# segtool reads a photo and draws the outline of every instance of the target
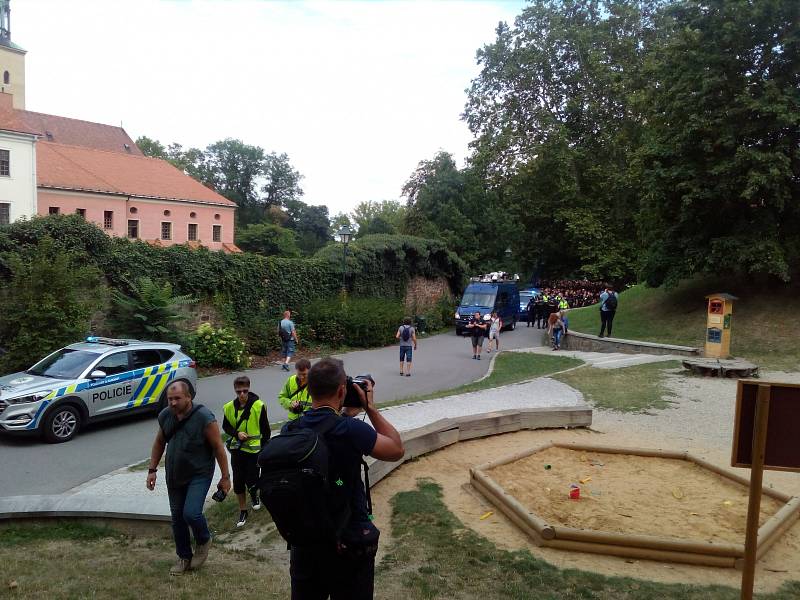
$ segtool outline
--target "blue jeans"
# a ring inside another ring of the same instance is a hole
[[[169,502],[172,520],[172,529],[178,557],[187,560],[193,557],[189,530],[191,530],[197,545],[205,544],[211,537],[207,522],[203,514],[203,506],[212,481],[211,478],[196,476],[187,485],[168,487]]]
[[[400,362],[404,362],[404,358],[408,363],[412,363],[412,346],[400,346]]]
[[[563,329],[559,328],[553,330],[553,342],[556,347],[560,346],[560,342],[562,337],[563,331]]]

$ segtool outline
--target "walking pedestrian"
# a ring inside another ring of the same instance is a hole
[[[472,358],[476,360],[480,360],[480,351],[482,348],[485,335],[487,329],[487,325],[482,318],[479,312],[476,311],[466,327],[471,333],[472,350],[473,354]]]
[[[564,329],[564,324],[561,311],[557,311],[548,316],[548,332],[551,336],[552,350],[560,350],[560,344]]]
[[[607,285],[604,292],[600,296],[600,306],[601,328],[599,336],[601,338],[605,337],[603,333],[607,330],[608,337],[612,336],[612,327],[614,318],[618,304],[618,297],[612,285]]]
[[[486,352],[491,354],[492,342],[494,340],[495,347],[495,351],[499,351],[499,338],[502,327],[502,320],[499,316],[496,311],[492,311],[489,323],[487,348]]]
[[[535,308],[537,295],[535,294],[531,296],[526,307],[527,317],[527,327],[532,327],[536,317],[536,313]]]
[[[263,444],[269,439],[271,431],[266,407],[257,394],[250,391],[250,379],[246,376],[235,377],[233,384],[236,397],[224,405],[223,430],[228,437],[226,445],[231,455],[231,464],[233,475],[233,490],[237,497],[240,511],[236,526],[241,527],[245,525],[248,515],[246,503],[246,492],[250,494],[253,511],[261,508],[257,487],[259,478],[258,455]]]
[[[285,371],[289,371],[289,365],[291,358],[295,353],[298,340],[295,324],[291,319],[291,311],[287,310],[283,314],[283,318],[280,322],[278,329],[278,333],[281,340],[282,348],[282,354],[284,361],[282,368]]]
[[[416,329],[412,325],[412,321],[410,317],[405,317],[402,324],[398,329],[395,336],[400,342],[400,376],[411,377],[412,355],[412,348],[415,352],[417,345]],[[404,361],[405,363],[405,373],[404,370]]]
[[[199,569],[207,559],[212,539],[203,511],[204,503],[214,475],[214,460],[219,466],[222,475],[216,487],[226,495],[231,487],[227,458],[217,422],[213,413],[202,405],[193,403],[191,390],[185,381],[176,381],[167,388],[167,406],[158,415],[159,428],[152,446],[146,486],[151,492],[155,488],[158,466],[166,447],[166,482],[168,491],[173,533],[178,561],[170,570],[170,575],[182,575],[190,569]],[[195,540],[194,554],[191,545],[190,530]]]

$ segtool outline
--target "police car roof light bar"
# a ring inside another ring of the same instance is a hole
[[[115,339],[96,336],[89,336],[85,339],[87,343],[98,343],[115,346],[121,346],[128,345],[129,341],[121,339]]]

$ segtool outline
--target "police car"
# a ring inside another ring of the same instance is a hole
[[[157,412],[166,405],[166,386],[173,381],[186,381],[194,394],[197,380],[194,361],[175,344],[91,337],[85,341],[67,346],[51,354],[26,371],[0,377],[0,432],[18,433],[38,431],[49,443],[69,442],[87,422],[115,416],[146,411]]]

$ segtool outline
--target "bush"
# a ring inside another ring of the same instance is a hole
[[[297,312],[297,320],[301,332],[305,331],[303,339],[327,344],[333,347],[345,345],[355,347],[370,347],[381,346],[393,343],[395,334],[404,317],[404,309],[401,302],[388,300],[364,298],[346,298],[337,300],[317,301],[309,304]]]
[[[86,266],[86,256],[77,252],[66,252],[48,237],[44,237],[36,246],[21,253],[4,255],[4,262],[11,273],[9,284],[0,290],[0,343],[7,352],[0,358],[0,373],[20,370],[31,366],[46,355],[65,345],[78,341],[91,331],[91,314],[102,305],[104,296],[99,270],[91,266]]]
[[[232,329],[226,328],[214,329],[209,323],[203,323],[198,328],[190,346],[192,356],[200,367],[222,367],[236,369],[241,369],[249,367],[250,359],[243,342]]]
[[[170,282],[158,283],[147,277],[141,277],[131,284],[132,293],[129,297],[118,290],[112,290],[113,308],[110,317],[110,324],[113,330],[121,336],[158,341],[175,341],[179,334],[175,324],[185,317],[177,313],[180,306],[196,303],[197,300],[188,296],[173,296]]]

